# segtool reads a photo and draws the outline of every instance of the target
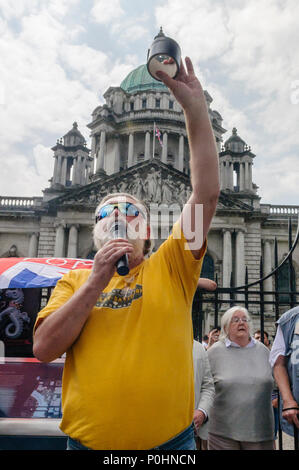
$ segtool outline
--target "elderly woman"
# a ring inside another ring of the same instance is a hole
[[[271,398],[273,383],[271,368],[269,364],[269,350],[265,345],[251,337],[250,330],[250,317],[248,311],[244,308],[236,306],[226,311],[221,320],[221,332],[219,340],[208,351],[208,355],[215,386],[215,395],[214,404],[209,416],[209,433],[208,446],[209,450],[274,450],[274,428]]]

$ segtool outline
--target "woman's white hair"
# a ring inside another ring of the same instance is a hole
[[[242,312],[246,317],[249,321],[249,334],[251,337],[252,333],[252,327],[250,314],[246,308],[239,306],[233,306],[224,313],[221,319],[221,330],[219,338],[219,340],[225,341],[228,337],[229,326],[231,322],[233,315],[238,311]]]

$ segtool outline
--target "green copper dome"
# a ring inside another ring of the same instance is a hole
[[[146,64],[144,64],[135,69],[131,72],[129,74],[122,82],[120,86],[125,92],[130,93],[136,92],[138,91],[153,90],[168,91],[167,87],[163,83],[156,80],[149,74]]]

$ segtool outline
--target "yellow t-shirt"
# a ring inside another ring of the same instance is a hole
[[[180,240],[171,235],[158,250],[124,277],[115,274],[99,298],[78,338],[67,352],[63,376],[62,408],[64,413],[60,427],[63,432],[90,448],[98,450],[150,449],[171,439],[190,425],[193,419],[194,403],[193,361],[192,353],[193,337],[191,307],[206,248],[204,243],[200,260],[196,260],[189,249],[183,249],[186,241],[182,233]],[[57,284],[47,306],[39,313],[36,324],[56,310],[87,280],[91,270],[74,270],[65,275]],[[181,234],[180,224],[176,223],[172,233]]]

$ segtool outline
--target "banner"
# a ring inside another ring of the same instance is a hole
[[[93,264],[93,260],[83,259],[55,258],[0,258],[0,340],[5,348],[5,357],[32,357],[32,333],[37,314],[41,307],[41,289],[54,287],[59,279],[66,273],[71,270],[82,269],[91,269]]]
[[[34,288],[51,287],[55,286],[58,280],[66,273],[71,270],[80,269],[91,269],[93,264],[93,260],[83,259],[55,258],[0,258],[0,289],[15,288]]]

